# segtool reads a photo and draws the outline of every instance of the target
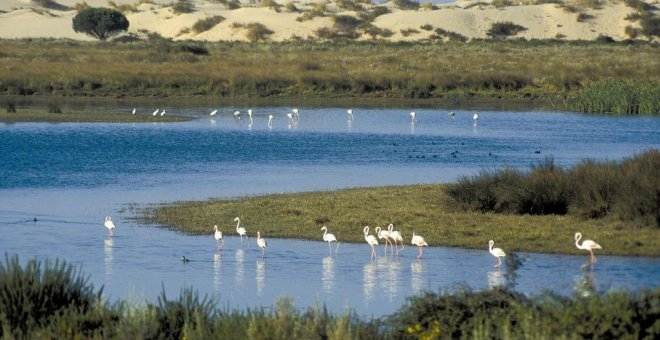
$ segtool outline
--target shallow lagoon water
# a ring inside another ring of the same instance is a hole
[[[107,298],[155,299],[164,289],[168,296],[176,296],[182,287],[191,286],[201,292],[215,295],[223,305],[239,307],[271,306],[280,296],[291,296],[299,307],[322,303],[338,313],[348,306],[365,315],[385,315],[399,308],[406,297],[420,290],[468,286],[476,290],[505,283],[504,274],[491,266],[497,261],[487,252],[487,239],[483,251],[432,247],[425,250],[424,260],[415,259],[416,249],[407,246],[400,257],[382,256],[382,245],[376,262],[371,261],[367,244],[340,244],[338,254],[329,255],[327,244],[320,242],[270,239],[266,257],[262,259],[253,237],[242,249],[238,238],[226,237],[224,250],[217,252],[210,225],[208,236],[188,236],[166,229],[134,225],[129,219],[131,205],[267,193],[334,189],[347,187],[451,181],[484,168],[496,168],[507,165],[525,169],[551,155],[559,165],[572,165],[587,157],[617,160],[651,148],[660,148],[660,119],[649,117],[610,117],[548,112],[482,112],[478,125],[473,127],[472,112],[456,111],[456,120],[447,117],[447,111],[417,110],[417,123],[411,124],[407,109],[355,109],[355,120],[349,122],[343,109],[301,109],[301,119],[289,125],[285,107],[256,108],[252,125],[246,116],[237,121],[231,114],[235,108],[223,108],[217,117],[210,119],[205,108],[166,109],[172,113],[196,116],[192,122],[128,124],[40,123],[0,125],[0,249],[9,254],[18,254],[20,258],[61,259],[80,266],[96,286],[103,286]],[[582,267],[588,257],[522,253],[523,263],[515,288],[526,293],[538,293],[548,289],[567,295],[586,282],[602,289],[656,287],[660,281],[659,261],[655,259],[602,256],[594,267]],[[119,227],[114,238],[109,239],[102,225],[105,215],[111,215]],[[217,221],[227,236],[233,234],[233,221]],[[275,116],[272,128],[266,125],[268,113]],[[193,260],[185,264],[178,260],[183,254]],[[409,239],[411,230],[398,226]],[[257,232],[247,227],[252,237]],[[146,113],[153,109],[137,108]]]

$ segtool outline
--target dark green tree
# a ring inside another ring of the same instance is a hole
[[[73,28],[75,32],[83,33],[103,41],[110,37],[118,34],[123,31],[127,30],[129,26],[129,21],[121,12],[107,8],[87,8],[80,11],[73,19]]]

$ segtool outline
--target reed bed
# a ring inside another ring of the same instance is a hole
[[[610,44],[586,42],[530,41],[485,41],[437,43],[331,42],[240,43],[236,42],[176,42],[160,38],[129,43],[88,43],[64,40],[5,40],[0,55],[0,94],[15,95],[138,96],[153,96],[268,97],[273,96],[322,96],[400,98],[440,98],[450,95],[465,97],[525,98],[564,99],[595,82],[613,79],[650,83],[657,88],[658,74],[657,45],[648,43]]]
[[[217,300],[199,294],[191,288],[184,288],[178,297],[168,298],[163,292],[156,302],[130,303],[122,299],[112,304],[101,299],[102,289],[97,289],[83,278],[81,272],[63,262],[48,263],[30,259],[23,267],[16,256],[6,256],[5,264],[0,264],[0,338],[28,338],[181,339],[229,338],[234,339],[439,339],[462,338],[487,339],[528,338],[657,338],[660,333],[658,326],[660,315],[660,289],[637,292],[599,292],[587,286],[572,297],[565,297],[548,294],[530,298],[505,287],[478,292],[463,289],[441,292],[427,292],[412,297],[394,314],[378,319],[365,319],[348,310],[336,315],[317,305],[302,311],[294,306],[290,298],[282,297],[274,307],[242,310],[219,308]]]

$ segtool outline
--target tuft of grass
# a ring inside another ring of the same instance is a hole
[[[499,39],[503,39],[507,37],[516,35],[523,31],[527,29],[522,26],[509,21],[504,22],[496,22],[491,25],[487,32],[487,35],[493,38]]]
[[[183,14],[190,13],[194,12],[195,8],[194,4],[191,2],[187,0],[177,0],[176,2],[171,4],[171,10],[176,14]]]

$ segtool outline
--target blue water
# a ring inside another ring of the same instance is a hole
[[[649,117],[612,117],[566,113],[482,111],[475,127],[469,111],[457,111],[454,121],[445,112],[427,109],[355,109],[355,120],[349,121],[343,108],[302,108],[299,121],[287,122],[288,107],[255,108],[252,125],[244,112],[238,121],[231,113],[240,108],[226,107],[213,120],[206,115],[210,108],[169,108],[167,113],[193,116],[194,120],[182,123],[161,123],[157,117],[150,123],[129,124],[107,123],[32,123],[0,124],[0,250],[26,258],[61,259],[80,265],[93,284],[105,287],[104,292],[109,299],[132,297],[154,299],[164,288],[171,296],[187,285],[218,297],[223,304],[241,307],[272,305],[282,295],[292,296],[296,304],[303,307],[321,302],[337,313],[350,306],[362,314],[381,315],[395,311],[409,295],[420,290],[455,287],[463,284],[479,289],[504,283],[503,273],[496,270],[485,239],[484,250],[467,250],[433,247],[425,250],[424,259],[415,260],[416,250],[408,246],[399,258],[380,254],[377,261],[371,262],[367,244],[340,244],[339,254],[329,255],[326,243],[270,239],[266,256],[263,260],[254,242],[256,231],[249,228],[250,246],[241,247],[239,240],[228,236],[224,250],[217,252],[210,225],[209,236],[188,236],[165,229],[137,225],[130,219],[132,206],[182,200],[392,184],[443,182],[505,165],[525,169],[551,156],[561,166],[570,166],[585,158],[617,160],[660,146],[660,119]],[[604,289],[655,287],[660,283],[660,261],[655,259],[600,256],[597,266],[582,269],[586,256],[522,254],[526,261],[519,273],[517,290],[535,294],[548,288],[568,295],[585,281],[594,282]],[[102,224],[105,215],[111,215],[117,225],[117,237],[108,238]],[[233,235],[233,221],[218,221],[226,235]],[[183,254],[194,260],[184,265],[177,260]],[[412,124],[408,112],[417,111],[417,122]],[[404,226],[398,226],[408,238],[412,232]],[[272,128],[267,125],[267,115],[274,115]],[[151,113],[154,108],[138,108],[138,112]]]

